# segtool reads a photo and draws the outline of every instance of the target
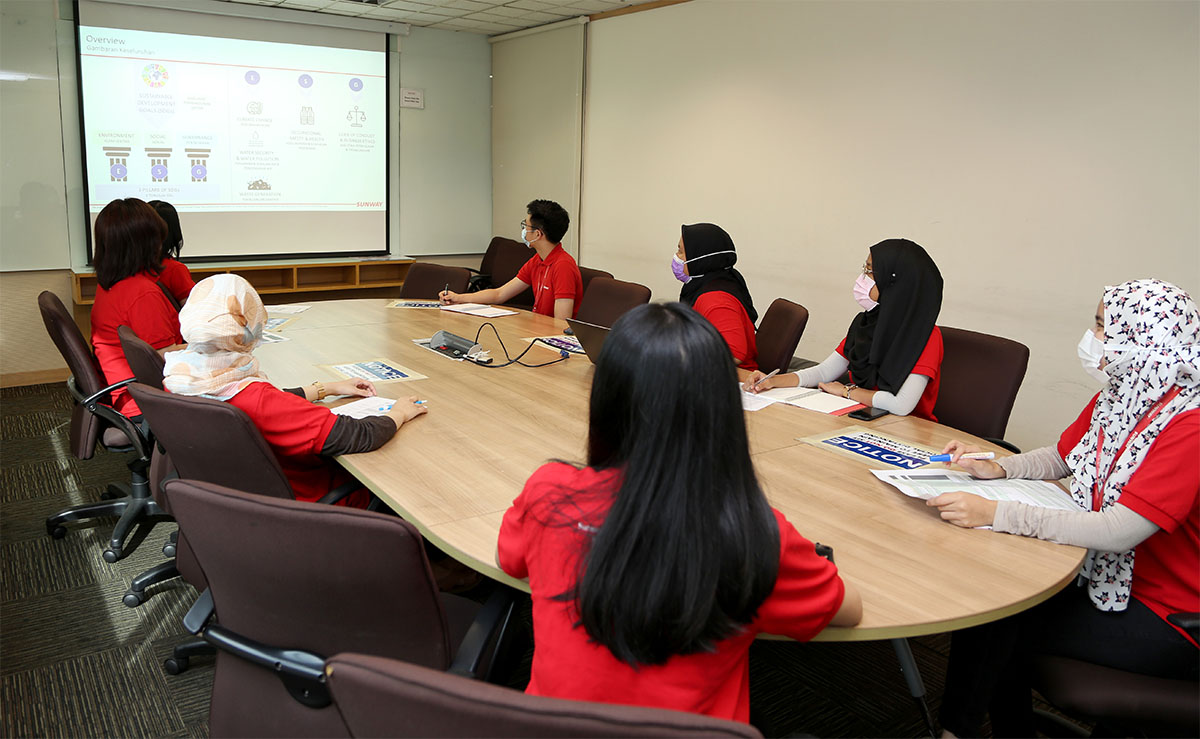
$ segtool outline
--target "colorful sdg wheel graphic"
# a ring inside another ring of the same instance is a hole
[[[161,65],[156,63],[152,63],[145,66],[142,71],[142,79],[145,84],[152,88],[161,88],[167,83],[169,76],[167,69]]]

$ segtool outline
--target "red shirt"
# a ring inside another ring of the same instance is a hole
[[[739,368],[748,371],[758,370],[755,328],[741,302],[734,296],[726,292],[714,290],[701,295],[693,305],[694,309],[715,326],[728,345]]]
[[[319,454],[338,416],[326,407],[312,403],[292,393],[281,390],[266,382],[254,382],[237,393],[228,402],[246,413],[257,427],[273,451],[291,486],[296,500],[314,502],[336,488],[350,481],[353,477],[332,459]],[[343,499],[338,503],[364,509],[370,500],[366,490],[360,490]]]
[[[1160,432],[1122,490],[1117,502],[1154,523],[1160,530],[1135,547],[1132,595],[1161,618],[1177,612],[1200,612],[1200,452],[1200,409],[1177,414]],[[1064,459],[1079,442],[1090,426],[1097,395],[1085,408],[1076,421],[1063,432],[1056,448]]]
[[[559,299],[574,299],[572,318],[577,314],[583,295],[582,278],[576,262],[562,247],[561,243],[554,247],[544,259],[535,253],[521,268],[515,278],[533,287],[534,296],[533,313],[554,316],[554,302]]]
[[[112,384],[134,376],[124,355],[117,332],[119,326],[128,325],[137,336],[157,349],[183,343],[177,312],[149,273],[143,272],[121,280],[107,290],[98,287],[91,313],[91,341],[106,382]],[[112,393],[113,407],[124,415],[132,417],[142,414],[129,395],[123,388]]]
[[[186,302],[188,296],[195,283],[188,268],[182,263],[174,259],[164,258],[162,262],[162,270],[158,279],[171,293],[181,305]]]
[[[632,667],[616,659],[606,647],[592,642],[582,626],[576,627],[575,604],[554,599],[574,586],[585,524],[601,525],[614,493],[618,473],[551,462],[535,472],[503,518],[498,543],[498,561],[505,572],[517,578],[528,577],[532,595],[535,648],[527,693],[581,700],[668,708],[749,722],[748,650],[757,632],[769,632],[807,641],[823,629],[841,606],[845,588],[833,563],[815,554],[814,545],[798,533],[782,514],[775,512],[781,543],[779,571],[774,589],[760,607],[756,617],[742,632],[717,643],[715,652],[675,656],[662,665]],[[564,491],[575,491],[571,506],[554,506]]]
[[[939,327],[935,326],[924,349],[910,373],[926,376],[929,380],[922,395],[910,415],[936,422],[933,410],[937,400],[940,383],[940,369],[944,355],[943,340]],[[836,348],[837,353],[845,357],[844,345],[845,339]],[[861,386],[869,390],[877,390],[878,388]],[[851,382],[856,382],[851,372]]]

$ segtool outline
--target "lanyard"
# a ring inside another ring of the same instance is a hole
[[[1102,425],[1098,430],[1096,469],[1096,479],[1093,487],[1092,496],[1093,511],[1100,511],[1103,501],[1103,489],[1113,469],[1128,445],[1130,440],[1145,430],[1162,409],[1166,405],[1180,394],[1182,387],[1174,386],[1148,410],[1119,448],[1109,466],[1108,473],[1101,477],[1101,456],[1104,440],[1104,433]]]

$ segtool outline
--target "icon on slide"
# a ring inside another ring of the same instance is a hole
[[[315,125],[315,115],[312,106],[302,106],[300,109],[300,125]]]
[[[248,183],[247,190],[260,191],[267,191],[271,190],[271,185],[261,178]]]
[[[110,177],[114,180],[119,180],[124,181],[128,173],[127,168],[121,164],[115,164],[110,167]]]
[[[162,147],[148,147],[144,150],[150,161],[151,166],[150,173],[154,182],[166,182],[168,178],[167,160],[171,157],[172,148]]]
[[[191,166],[189,170],[192,182],[206,182],[207,172],[207,168],[205,163],[211,154],[211,148],[185,148],[185,154],[188,159]]]
[[[128,158],[131,152],[131,148],[126,146],[103,146],[104,153],[108,158],[110,166],[109,171],[110,177],[110,181],[115,181],[126,182],[128,173],[127,164]]]
[[[192,179],[195,181],[203,181],[207,174],[207,170],[205,166],[200,164],[197,164],[192,167],[190,171]]]
[[[312,87],[313,83],[313,79],[310,75],[306,74],[301,74],[298,79],[298,83],[301,87],[306,89]]]
[[[348,112],[347,117],[346,117],[352,127],[362,127],[363,123],[366,119],[365,112],[359,110],[357,105],[352,110]]]
[[[166,166],[159,164],[151,167],[151,175],[156,180],[162,181],[167,177],[168,171]]]
[[[361,79],[357,78],[351,78],[348,83],[351,90],[355,92],[358,92],[362,90],[364,85]]]
[[[165,67],[155,63],[145,65],[142,71],[142,79],[145,84],[152,88],[160,88],[166,85],[169,75]]]
[[[245,72],[244,78],[247,83],[251,85],[255,85],[258,84],[261,78],[259,72],[252,70]]]
[[[263,111],[263,105],[261,101],[251,101],[247,103],[247,113],[254,115],[260,115]]]

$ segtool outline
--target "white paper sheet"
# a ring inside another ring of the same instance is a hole
[[[756,395],[742,391],[741,394],[743,409],[746,411],[757,411],[776,403],[774,399],[766,397],[762,394]]]
[[[439,301],[402,299],[393,301],[386,306],[389,308],[407,308],[430,309],[438,309],[442,307]]]
[[[482,304],[466,303],[440,306],[442,310],[462,313],[479,317],[491,318],[509,315],[516,315],[518,312]]]
[[[262,342],[264,345],[286,341],[290,340],[289,337],[282,334],[269,331],[264,331],[262,335]]]
[[[861,405],[853,400],[842,398],[826,393],[818,388],[808,388],[789,387],[785,388],[775,388],[758,393],[758,397],[766,397],[778,402],[827,414],[832,414]]]
[[[981,480],[973,478],[969,473],[953,470],[924,469],[920,470],[871,470],[873,475],[911,497],[927,500],[947,492],[960,491],[972,493],[990,500],[1001,501],[1012,501],[1045,508],[1076,511],[1081,510],[1067,492],[1047,481],[1002,479],[994,480]]]
[[[379,397],[366,397],[331,409],[333,413],[359,419],[374,416],[384,415],[395,404],[396,400]]]
[[[268,313],[298,314],[307,310],[312,306],[299,304],[285,304],[281,305],[273,305],[267,306]]]

